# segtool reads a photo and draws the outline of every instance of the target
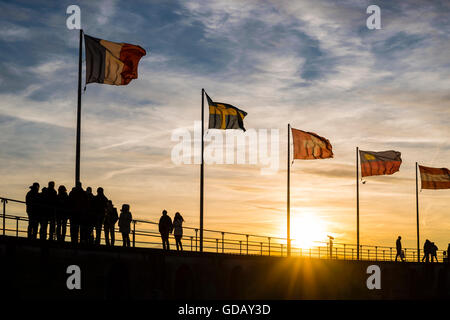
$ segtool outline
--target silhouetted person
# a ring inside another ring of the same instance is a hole
[[[450,263],[450,255],[449,257],[450,253],[450,244],[449,242],[447,249],[447,263]]]
[[[180,250],[182,251],[182,245],[181,241],[183,233],[183,229],[182,224],[184,221],[184,220],[180,213],[178,212],[177,211],[174,217],[173,224],[174,235],[176,242],[177,251]]]
[[[55,184],[52,180],[48,183],[47,192],[47,213],[49,224],[49,240],[53,240],[56,235],[56,216],[57,196],[57,192],[55,189]]]
[[[132,215],[130,211],[129,210],[129,205],[127,204],[123,204],[122,207],[120,216],[119,221],[119,230],[122,234],[123,244],[124,247],[130,247],[130,240],[129,236],[130,230],[130,225],[132,221]]]
[[[430,256],[431,252],[431,242],[427,239],[424,244],[423,251],[424,251],[424,255],[422,259],[422,262],[426,259],[427,264],[429,261]]]
[[[39,229],[39,236],[40,240],[46,240],[47,236],[48,223],[49,219],[49,203],[48,198],[47,187],[43,187],[41,193],[39,194],[38,201],[39,205],[38,203]]]
[[[97,194],[94,198],[94,202],[95,224],[95,245],[99,245],[101,241],[101,237],[102,227],[104,222],[106,211],[108,200],[104,194],[104,192],[103,188],[99,187],[98,189],[97,187]]]
[[[431,242],[430,248],[431,262],[435,262],[434,261],[435,258],[437,263],[438,262],[437,253],[438,248],[435,244],[434,242]]]
[[[117,210],[113,205],[112,201],[108,200],[104,222],[105,243],[108,245],[114,246],[115,238],[115,223],[116,223],[118,219],[118,215]],[[111,237],[111,241],[110,243],[110,239]]]
[[[65,185],[59,185],[56,203],[56,233],[57,241],[64,242],[65,240],[67,225],[67,221],[70,215],[69,198]]]
[[[162,214],[162,215],[159,222],[159,232],[160,232],[163,244],[163,249],[166,250],[170,250],[169,237],[169,233],[171,233],[173,229],[173,226],[171,218],[167,215],[167,211],[163,209]]]
[[[28,187],[30,188],[26,196],[26,211],[29,219],[28,224],[28,231],[27,229],[28,238],[33,240],[37,238],[38,229],[39,223],[38,210],[39,210],[38,206],[39,198],[39,183],[34,182],[32,186]]]
[[[76,186],[72,190],[69,194],[69,200],[71,207],[70,227],[71,235],[71,240],[74,244],[78,243],[78,239],[80,228],[80,217],[84,215],[87,208],[87,196],[84,190],[83,190],[81,182],[78,182]]]
[[[399,256],[402,262],[404,261],[404,255],[402,253],[402,247],[401,240],[401,236],[398,236],[398,239],[396,241],[396,254],[395,261],[397,261],[397,259]]]
[[[95,217],[94,200],[95,196],[93,195],[91,187],[87,187],[85,192],[86,196],[86,207],[81,216],[80,217],[80,242],[87,244],[93,244],[93,230],[95,222]]]

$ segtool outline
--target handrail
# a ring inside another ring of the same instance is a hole
[[[230,232],[220,230],[204,229],[204,233],[214,233],[209,235],[204,236],[204,249],[211,252],[268,255],[274,255],[287,256],[287,238],[246,233]],[[337,242],[333,242],[331,251],[327,241],[314,241],[314,246],[310,248],[306,248],[291,247],[292,256],[300,256],[304,257],[333,259],[356,260],[356,253],[357,245]],[[131,229],[133,248],[137,244],[144,247],[151,247],[162,248],[160,237],[156,222],[138,218],[132,220],[132,231]],[[25,201],[1,197],[0,199],[3,204],[3,235],[14,233],[18,237],[19,235],[27,233],[26,229],[21,229],[21,223],[28,222],[28,217],[15,215],[6,213],[6,203],[11,202],[25,204]],[[396,254],[396,249],[388,246],[360,245],[360,260],[393,261]],[[187,226],[183,226],[185,233],[183,237],[183,247],[194,251],[198,251],[199,245],[198,228]],[[407,261],[417,261],[417,251],[413,248],[403,248]],[[136,229],[136,224],[148,226],[152,230]],[[441,262],[444,256],[444,250],[438,250],[438,257]],[[11,226],[11,221],[15,222],[15,226]],[[119,231],[115,227],[114,234]],[[71,226],[69,221],[66,226]],[[174,238],[172,235],[171,239],[173,242]],[[291,239],[291,243],[296,241]]]

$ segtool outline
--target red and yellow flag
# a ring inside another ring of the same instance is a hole
[[[364,151],[360,150],[360,154],[361,170],[362,177],[376,175],[390,175],[398,171],[402,162],[401,153],[397,151],[392,150],[379,152],[368,151]]]
[[[332,146],[328,139],[322,137],[314,133],[291,128],[292,132],[294,151],[294,159],[303,159],[307,160],[314,159],[324,159],[333,157]]]
[[[419,164],[419,168],[421,177],[421,189],[450,189],[450,170],[446,168],[437,168],[421,166]]]

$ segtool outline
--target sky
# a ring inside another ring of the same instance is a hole
[[[83,186],[102,187],[117,207],[129,202],[134,218],[157,221],[163,208],[172,216],[177,210],[182,213],[188,226],[199,226],[199,164],[175,164],[170,156],[177,142],[172,139],[173,130],[193,130],[195,121],[201,120],[201,88],[205,89],[214,100],[232,104],[246,111],[245,128],[253,130],[279,130],[279,143],[275,147],[279,154],[279,170],[262,175],[263,164],[209,164],[205,166],[205,228],[284,237],[286,228],[286,190],[287,124],[302,130],[314,132],[330,140],[334,153],[334,159],[308,161],[296,160],[291,167],[291,212],[294,238],[311,221],[321,226],[316,240],[326,240],[324,234],[333,234],[337,242],[356,243],[355,147],[372,151],[396,150],[401,152],[403,161],[400,171],[390,176],[368,177],[360,187],[360,219],[361,243],[393,246],[398,235],[402,235],[404,247],[416,247],[415,162],[428,166],[450,168],[450,40],[450,3],[446,1],[359,1],[353,0],[241,1],[221,0],[199,1],[0,1],[0,49],[2,53],[0,77],[0,196],[23,200],[31,182],[38,181],[43,187],[50,179],[71,189],[74,181],[78,58],[78,31],[66,28],[66,8],[73,3],[81,7],[81,24],[86,34],[111,41],[138,44],[148,52],[139,65],[139,78],[124,86],[89,84],[82,96],[81,178]],[[440,250],[446,248],[450,238],[450,190],[424,190],[419,193],[421,242],[427,238],[435,241]],[[373,3],[381,8],[381,30],[368,30],[366,8]]]

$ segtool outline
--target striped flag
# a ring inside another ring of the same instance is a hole
[[[139,46],[125,43],[116,43],[92,37],[84,34],[85,45],[86,65],[86,84],[91,83],[98,83],[114,85],[127,85],[133,79],[138,79],[138,64],[142,56],[146,56],[146,51]]]
[[[421,177],[421,189],[450,189],[450,170],[446,168],[437,168],[421,166],[419,164],[419,168]]]
[[[241,129],[244,131],[246,131],[244,127],[243,120],[247,113],[243,111],[232,105],[213,101],[205,91],[205,93],[209,107],[209,129]]]
[[[397,151],[392,150],[379,152],[368,151],[364,151],[360,150],[360,155],[361,169],[362,177],[368,176],[379,175],[390,175],[398,171],[402,162],[401,153]]]
[[[320,159],[333,158],[332,146],[329,141],[329,140],[316,134],[311,132],[307,132],[297,129],[291,128],[292,132],[294,151],[294,159],[305,159],[303,160]]]

